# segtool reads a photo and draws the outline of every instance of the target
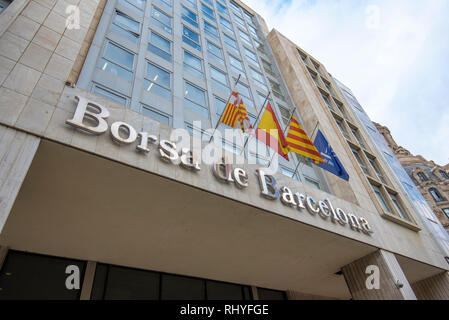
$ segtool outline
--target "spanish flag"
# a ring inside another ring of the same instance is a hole
[[[271,106],[270,102],[268,102],[266,109],[260,121],[255,134],[256,138],[274,150],[288,161],[289,161],[288,152],[289,154],[289,147],[277,118]]]
[[[314,164],[321,164],[326,162],[323,159],[315,146],[295,117],[293,115],[291,122],[289,131],[287,137],[287,142],[289,151],[306,157],[313,160]]]
[[[238,92],[232,92],[230,101],[227,105],[220,122],[225,124],[230,127],[235,128],[238,121],[240,124],[243,132],[250,131],[252,128],[248,114],[247,110]]]

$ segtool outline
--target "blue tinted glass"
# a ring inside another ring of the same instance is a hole
[[[201,115],[206,118],[209,118],[209,110],[206,108],[191,101],[187,99],[184,99],[184,106],[192,111]]]
[[[169,125],[169,117],[161,114],[150,109],[144,106],[142,106],[142,114],[151,118],[157,121],[166,125]]]
[[[196,14],[192,12],[184,7],[181,7],[182,15],[183,20],[184,20],[189,23],[198,28],[197,18]]]
[[[153,18],[153,23],[161,28],[167,32],[171,34],[172,33],[171,22],[171,17],[168,16],[156,8],[154,6],[152,14]]]
[[[133,69],[134,61],[134,54],[131,53],[109,42],[107,45],[105,53],[105,57],[117,63],[130,69]]]
[[[144,87],[144,91],[145,89],[147,92],[155,94],[160,96],[168,100],[172,99],[171,98],[171,91],[157,84],[146,79],[144,79],[144,84],[143,82]]]
[[[170,88],[170,73],[167,72],[152,64],[148,63],[147,66],[147,75],[151,81],[163,85],[168,88]]]
[[[222,51],[221,48],[218,47],[212,43],[208,41],[207,42],[207,46],[209,51],[215,55],[221,58],[223,57]]]
[[[110,61],[104,59],[100,59],[98,67],[104,71],[105,71],[109,72],[126,80],[130,82],[132,82],[133,78],[133,73],[122,67]]]
[[[126,16],[120,12],[117,12],[116,17],[115,15],[114,23],[118,25],[127,30],[131,31],[135,33],[139,33],[140,31],[140,23]]]
[[[189,84],[190,83],[185,83],[185,97],[193,101],[194,102],[204,106],[206,105],[206,101],[205,92],[202,90]]]
[[[196,57],[185,51],[184,52],[184,62],[185,62],[193,67],[197,69],[202,70],[202,64],[200,59]]]
[[[102,88],[97,86],[95,86],[94,91],[94,93],[109,99],[123,105],[126,105],[126,98],[120,96]]]

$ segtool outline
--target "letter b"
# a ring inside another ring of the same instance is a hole
[[[79,129],[86,131],[90,133],[99,135],[105,133],[108,129],[108,125],[105,119],[107,119],[110,115],[109,111],[104,107],[95,102],[89,100],[85,98],[80,96],[76,96],[78,103],[73,119],[70,120],[66,120],[66,123],[71,125]],[[96,126],[92,126],[84,123],[85,118],[92,120],[96,122]],[[95,113],[88,110],[88,106],[92,107],[100,112]]]

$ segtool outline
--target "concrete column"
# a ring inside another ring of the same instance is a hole
[[[8,253],[8,247],[4,246],[0,246],[0,272],[6,259],[6,257]]]
[[[342,268],[342,270],[349,289],[354,300],[415,300],[417,299],[396,258],[392,253],[380,250],[374,253],[352,263]],[[378,288],[371,288],[368,284],[375,284],[378,278]]]
[[[23,182],[33,159],[39,144],[40,138],[0,125],[0,234],[4,226]]]
[[[423,280],[413,284],[413,288],[419,300],[449,300],[449,272],[445,272],[436,276]]]
[[[83,284],[81,290],[80,300],[90,300],[91,298],[91,294],[95,276],[96,267],[97,263],[96,262],[88,261],[87,264],[86,270],[84,276]]]

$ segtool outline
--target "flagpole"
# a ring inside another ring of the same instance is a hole
[[[313,140],[313,137],[319,125],[319,123],[318,121],[313,131],[311,136]],[[295,176],[297,171],[299,168],[299,166],[301,163],[299,160],[298,163],[294,172],[293,176]]]
[[[271,92],[269,92],[266,97],[261,109],[259,112],[259,113],[254,124],[254,125],[256,129],[253,130],[256,130],[257,128],[257,124],[262,113],[262,112],[265,108],[265,104],[266,104],[268,100],[270,95],[271,95]],[[242,149],[242,153],[241,151],[240,156],[245,152],[246,147],[248,143],[251,138],[251,136],[249,136],[246,140]]]
[[[285,134],[286,134],[288,129],[289,129],[292,119],[296,110],[296,108],[293,108],[290,115],[289,121],[288,121],[285,129],[283,133],[283,134],[285,138]],[[275,155],[276,155],[276,152],[274,152],[269,164],[269,168],[271,165],[273,160]]]
[[[236,88],[237,84],[238,84],[241,77],[241,75],[240,73],[236,81],[232,90],[231,89],[231,94],[230,94],[226,103],[225,107],[224,107],[219,119],[218,120],[216,126],[210,139],[209,143],[211,143],[212,139],[213,139],[216,132],[224,114],[225,110],[226,110],[232,96],[232,94]]]

